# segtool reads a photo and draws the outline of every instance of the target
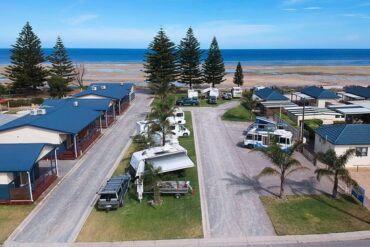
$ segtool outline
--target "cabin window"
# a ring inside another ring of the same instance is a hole
[[[249,134],[247,134],[246,139],[248,140],[252,140],[253,139],[253,135]]]
[[[287,143],[287,139],[283,137],[280,137],[279,139],[279,143],[283,144]]]
[[[177,112],[176,117],[183,117],[183,113],[178,113]]]
[[[360,157],[367,156],[368,154],[368,147],[356,147],[356,156]]]
[[[262,141],[262,136],[261,135],[257,135],[257,141]]]

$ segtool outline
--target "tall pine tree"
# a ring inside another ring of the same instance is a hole
[[[176,58],[176,49],[174,43],[169,40],[162,27],[154,38],[154,39],[149,45],[148,52],[145,56],[145,63],[144,65],[147,81],[154,92],[157,95],[162,99],[167,96],[169,92],[174,88],[171,82],[175,81],[177,77]]]
[[[238,62],[235,73],[234,74],[233,82],[239,87],[243,85],[244,81],[244,79],[243,70],[240,62]]]
[[[193,84],[197,84],[201,83],[201,75],[202,75],[200,67],[201,52],[200,48],[200,44],[194,36],[191,26],[186,33],[186,37],[182,39],[180,43],[178,52],[179,58],[179,63],[180,81],[188,85],[192,88]]]
[[[74,68],[73,64],[69,57],[62,40],[60,36],[58,36],[52,53],[48,58],[51,64],[51,68],[49,72],[52,77],[60,77],[64,79],[67,83],[73,81],[75,75]]]
[[[215,84],[219,84],[224,81],[225,69],[222,56],[217,42],[216,37],[214,37],[211,43],[210,50],[209,48],[208,56],[203,65],[203,79],[204,83],[212,84],[212,87],[216,86],[215,85]]]
[[[4,75],[9,78],[12,82],[13,88],[17,90],[30,88],[35,89],[39,86],[43,86],[43,82],[44,82],[47,75],[47,70],[41,65],[45,60],[41,47],[41,42],[40,40],[33,31],[28,21],[20,33],[15,45],[12,46],[11,53],[11,65],[6,67]]]

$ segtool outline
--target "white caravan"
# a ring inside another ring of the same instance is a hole
[[[276,140],[279,145],[281,149],[286,150],[292,147],[293,143],[293,136],[292,132],[285,130],[283,125],[279,125],[273,121],[268,120],[264,118],[257,118],[255,123],[250,126],[246,131],[246,136],[244,140],[244,146],[248,148],[265,148],[269,146],[272,140]]]
[[[171,134],[175,136],[176,137],[185,137],[190,136],[190,131],[182,124],[174,123],[172,124],[171,125]],[[137,122],[137,133],[140,134],[146,134],[148,133],[150,124],[151,124],[150,121],[144,120]]]
[[[201,93],[209,97],[213,96],[217,98],[219,97],[219,89],[210,87],[208,88],[207,88],[201,91]]]
[[[167,118],[167,119],[171,125],[174,124],[185,124],[186,122],[185,118],[185,114],[183,110],[180,108],[175,108],[175,110],[173,116]]]
[[[188,89],[187,96],[188,94],[188,98],[198,99],[198,91],[197,91],[193,89]]]
[[[133,153],[130,161],[130,165],[129,169],[131,176],[135,178],[135,183],[137,186],[138,199],[141,201],[144,190],[144,180],[145,164],[151,164],[155,168],[161,168],[161,173],[171,172],[188,168],[194,167],[194,164],[191,160],[187,155],[187,150],[179,145],[176,144],[172,145],[167,145],[160,147],[155,147],[143,150]]]
[[[241,88],[239,87],[233,87],[231,91],[233,99],[234,98],[241,98],[242,96],[242,92],[243,92]]]

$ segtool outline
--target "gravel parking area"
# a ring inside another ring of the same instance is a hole
[[[232,102],[217,108],[193,108],[194,119],[196,126],[196,135],[202,166],[203,182],[205,193],[203,200],[207,203],[210,234],[211,238],[232,238],[262,235],[275,235],[273,227],[259,198],[260,195],[273,195],[279,192],[279,179],[275,177],[268,177],[258,180],[254,177],[265,167],[272,164],[259,151],[251,151],[241,146],[243,138],[243,132],[250,123],[222,121],[221,117],[225,110],[234,106],[236,102]],[[324,179],[321,183],[317,182],[313,172],[315,168],[301,155],[297,153],[296,158],[311,169],[310,171],[299,172],[287,179],[286,194],[311,194],[330,191],[331,185],[329,181]]]

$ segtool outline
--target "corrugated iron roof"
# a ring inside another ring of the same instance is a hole
[[[70,106],[86,108],[91,110],[100,111],[104,111],[108,110],[112,101],[111,99],[88,99],[70,98],[66,98],[64,99],[48,99],[44,100],[42,106],[47,109],[52,107],[57,108],[63,107],[66,106]]]
[[[281,93],[274,90],[270,88],[264,88],[259,90],[258,90],[254,92],[254,94],[263,100],[268,101],[276,101],[289,100],[289,99],[281,94]]]
[[[335,124],[331,125],[323,125],[315,130],[316,133],[331,143],[335,145],[370,145],[370,124]]]
[[[369,87],[357,86],[353,86],[346,88],[346,92],[352,94],[362,97],[366,99],[370,99],[370,89]]]
[[[332,91],[314,86],[310,86],[310,87],[305,88],[300,92],[302,93],[312,97],[316,99],[337,99],[338,97],[336,93]]]
[[[87,89],[81,92],[74,95],[74,97],[80,97],[90,95],[94,95],[117,100],[121,100],[127,98],[133,86],[133,83],[97,83],[90,85]]]

